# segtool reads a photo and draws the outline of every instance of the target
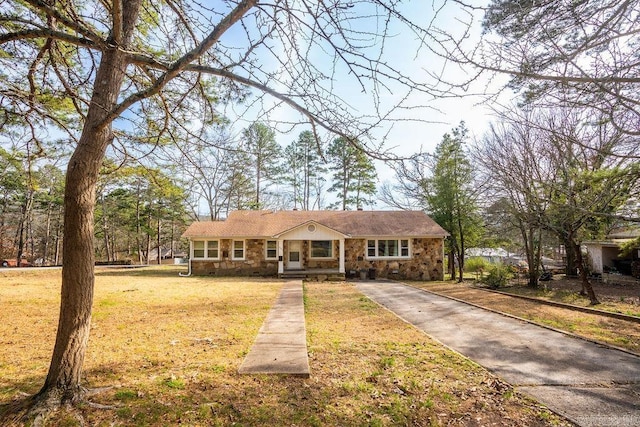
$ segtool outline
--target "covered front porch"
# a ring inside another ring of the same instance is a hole
[[[278,271],[278,277],[307,278],[321,276],[335,277],[345,279],[345,240],[348,236],[312,221],[273,237],[277,237]]]

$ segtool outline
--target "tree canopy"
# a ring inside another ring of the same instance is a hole
[[[186,136],[178,144],[204,143],[202,128],[224,119],[217,107],[223,101],[243,101],[251,89],[274,101],[263,103],[265,110],[276,104],[287,105],[299,113],[299,122],[309,123],[316,137],[320,128],[343,137],[352,143],[375,127],[392,119],[391,115],[414,91],[430,97],[430,85],[419,81],[390,59],[385,41],[404,30],[420,41],[429,37],[429,29],[405,14],[404,3],[371,1],[350,3],[298,0],[259,3],[255,0],[202,2],[84,1],[49,2],[10,0],[0,6],[0,102],[3,112],[0,132],[8,132],[16,122],[24,123],[37,147],[52,128],[65,134],[73,153],[68,161],[65,183],[63,261],[60,318],[50,369],[41,392],[32,401],[35,412],[82,401],[85,395],[80,383],[84,357],[89,335],[94,282],[94,234],[96,193],[101,166],[107,154],[138,158],[171,141],[176,129]],[[360,113],[333,89],[339,74],[372,99],[373,114]],[[395,95],[391,104],[381,103],[390,93]]]
[[[466,20],[468,30],[457,37],[450,31],[443,30],[440,44],[446,52],[446,58],[466,69],[468,77],[467,81],[455,81],[448,76],[442,78],[457,88],[465,88],[482,73],[498,73],[510,76],[510,87],[519,91],[527,102],[544,98],[544,102],[569,105],[581,108],[595,108],[620,130],[633,135],[640,135],[639,96],[640,70],[637,64],[637,52],[640,45],[640,25],[637,16],[640,11],[640,4],[633,0],[532,1],[526,0],[492,0],[485,9],[469,5],[464,8],[469,12],[461,19]],[[482,23],[483,31],[478,38],[471,36],[478,21]]]

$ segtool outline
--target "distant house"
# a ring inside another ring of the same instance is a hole
[[[583,242],[583,246],[586,248],[593,273],[601,274],[614,272],[624,275],[633,276],[640,279],[640,245],[632,250],[624,256],[621,256],[621,245],[640,237],[640,229],[636,228],[626,229],[610,233],[604,240]]]
[[[181,259],[187,257],[187,253],[183,251],[177,251],[170,248],[162,247],[161,245],[160,252],[161,260],[164,263],[174,263],[174,259]],[[157,246],[149,251],[147,259],[149,263],[156,263],[158,258],[158,250]]]
[[[343,277],[366,271],[379,277],[394,277],[408,279],[443,280],[444,239],[448,234],[426,214],[418,211],[295,211],[233,211],[226,220],[193,222],[183,234],[190,242],[189,272],[198,275],[234,275],[285,276],[294,274],[300,276],[326,275]]]
[[[504,263],[509,256],[510,256],[509,252],[502,248],[469,248],[465,250],[465,258],[481,258],[491,263]]]

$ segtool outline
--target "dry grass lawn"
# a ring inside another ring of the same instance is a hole
[[[236,373],[282,285],[281,281],[189,277],[178,277],[175,267],[105,270],[97,271],[92,330],[85,366],[85,386],[105,389],[92,397],[92,401],[114,409],[98,409],[90,405],[59,411],[46,424],[56,426],[154,426],[158,425],[221,426],[231,425],[368,426],[404,425],[421,426],[455,425],[460,426],[539,426],[570,425],[536,403],[525,398],[475,364],[440,345],[359,294],[350,283],[305,283],[305,302],[311,377],[307,379],[284,376],[242,376]],[[0,423],[10,402],[38,391],[45,377],[53,345],[58,314],[60,271],[35,269],[26,271],[0,270]]]

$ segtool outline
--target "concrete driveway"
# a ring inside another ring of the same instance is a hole
[[[360,281],[354,283],[361,292],[430,336],[474,361],[511,384],[519,391],[529,395],[553,410],[581,426],[640,426],[640,357],[608,348],[583,340],[417,289],[397,282],[377,281]]]

